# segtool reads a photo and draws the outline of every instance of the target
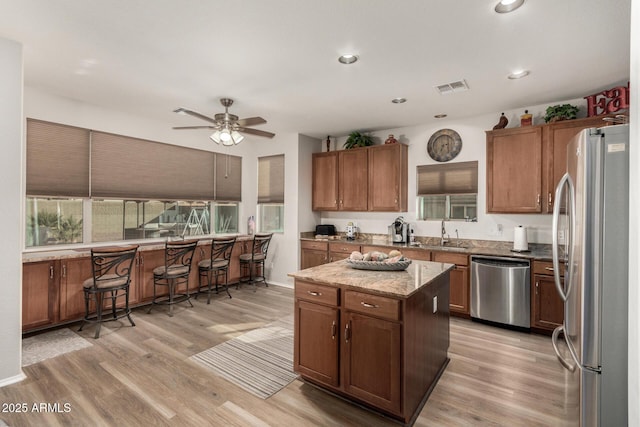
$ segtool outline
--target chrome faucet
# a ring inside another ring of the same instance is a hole
[[[445,221],[446,220],[442,219],[441,226],[441,240],[440,245],[443,246],[447,243],[449,242],[449,236],[447,233],[445,226]],[[445,240],[445,236],[446,234],[447,238]]]

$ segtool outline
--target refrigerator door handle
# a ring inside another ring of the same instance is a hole
[[[557,341],[560,333],[564,333],[564,326],[559,326],[553,331],[552,338],[552,345],[555,353],[557,357],[560,362],[565,368],[571,372],[575,372],[577,365],[577,357],[573,349],[568,344],[569,351],[572,358],[575,364],[570,363],[562,357],[559,350]],[[564,339],[566,343],[566,334],[564,334]]]
[[[556,201],[553,207],[552,228],[552,255],[554,274],[554,281],[559,294],[562,300],[566,302],[571,291],[572,285],[572,280],[573,244],[573,237],[575,234],[575,188],[572,180],[569,174],[566,172],[560,180],[556,189],[555,200]],[[567,267],[565,277],[565,282],[566,286],[563,288],[560,278],[560,272],[558,246],[558,234],[559,220],[562,196],[564,192],[565,184],[568,190],[569,202],[566,208],[570,211],[569,224],[569,245],[568,243],[569,252],[567,260]]]

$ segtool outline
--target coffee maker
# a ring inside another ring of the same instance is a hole
[[[392,224],[388,228],[389,235],[391,242],[396,243],[408,243],[410,235],[409,228],[410,230],[409,223],[404,221],[403,217],[399,216],[401,217],[396,218]]]

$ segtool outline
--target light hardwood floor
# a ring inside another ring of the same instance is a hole
[[[232,289],[232,300],[221,294],[213,298],[209,306],[201,296],[191,309],[186,304],[177,305],[173,319],[167,316],[165,307],[156,308],[148,315],[142,307],[134,311],[135,328],[128,326],[128,322],[115,322],[104,325],[99,340],[93,340],[93,327],[87,326],[81,334],[94,345],[23,368],[28,378],[21,382],[0,388],[0,404],[25,403],[30,408],[36,403],[69,404],[70,411],[65,413],[9,412],[0,413],[0,419],[12,426],[285,426],[392,426],[397,424],[325,393],[298,380],[267,400],[257,398],[189,360],[189,356],[243,333],[271,322],[293,312],[293,290],[276,286],[259,287],[255,293],[249,285],[239,290]],[[416,426],[564,426],[565,391],[565,374],[553,354],[549,337],[506,330],[452,317],[451,330],[450,363],[415,423]]]

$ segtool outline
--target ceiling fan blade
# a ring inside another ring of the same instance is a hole
[[[253,126],[267,123],[268,122],[264,119],[260,117],[250,117],[252,118],[248,118],[240,119],[236,121],[237,125],[242,127],[245,126]]]
[[[194,111],[183,108],[179,108],[176,110],[174,110],[174,112],[187,114],[192,116],[212,123],[217,124],[217,121],[209,117],[203,115]]]
[[[213,126],[184,126],[180,127],[173,127],[172,129],[176,130],[185,129],[216,129],[219,127]]]
[[[276,135],[275,134],[270,132],[249,128],[243,128],[241,127],[237,129],[240,130],[238,131],[248,134],[264,137],[272,138]]]

